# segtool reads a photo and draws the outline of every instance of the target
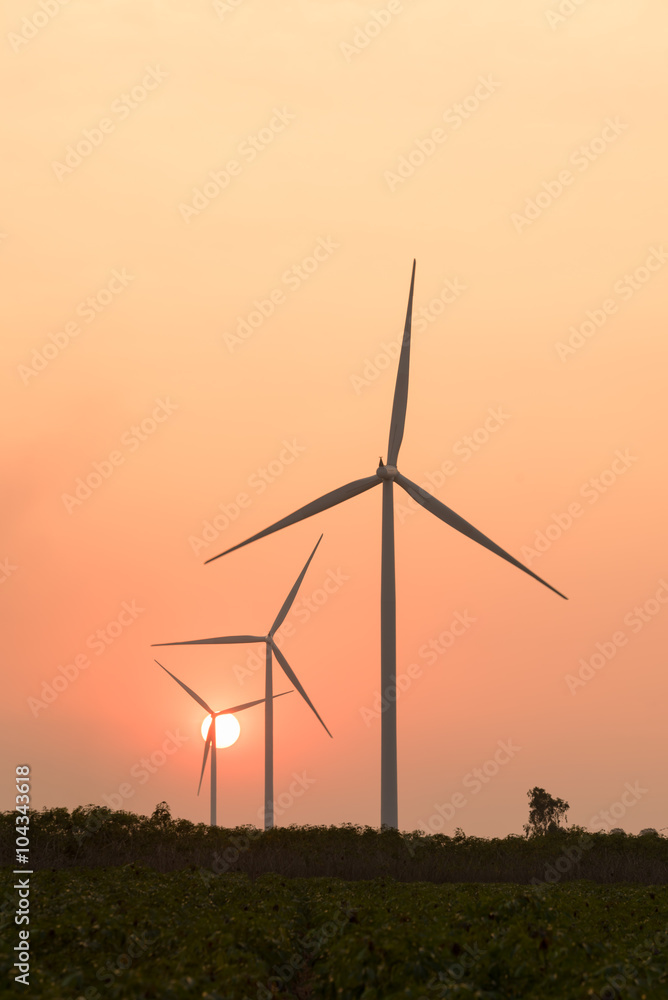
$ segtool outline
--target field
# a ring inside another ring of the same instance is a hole
[[[668,887],[573,882],[541,888],[509,884],[404,883],[389,879],[346,881],[329,877],[290,879],[269,873],[253,879],[239,872],[216,875],[201,869],[162,873],[134,863],[117,868],[40,870],[31,876],[33,907],[30,926],[31,980],[26,994],[50,1000],[105,1000],[205,998],[209,1000],[268,1000],[273,997],[339,1000],[432,1000],[454,998],[545,1000],[613,1000],[664,1000],[668,995]],[[5,923],[1,956],[3,983],[11,982],[14,935]],[[13,875],[7,869],[2,873],[4,899],[11,890]],[[17,996],[15,986],[0,995]]]
[[[275,997],[303,1000],[464,1000],[666,1000],[668,996],[668,837],[590,833],[578,827],[538,836],[491,839],[376,830],[368,827],[280,827],[264,832],[248,826],[232,830],[172,819],[164,803],[149,817],[97,807],[32,811],[20,830],[29,837],[30,982],[24,994],[51,1000],[181,1000],[270,1000]],[[0,998],[16,996],[22,985],[12,984],[20,929],[13,918],[18,903],[15,813],[0,813],[0,913],[2,981]]]

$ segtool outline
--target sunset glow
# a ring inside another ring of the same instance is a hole
[[[149,814],[165,800],[176,817],[207,821],[210,794],[195,795],[202,765],[202,708],[156,666],[152,645],[219,636],[260,636],[258,643],[174,646],[159,651],[163,664],[216,710],[266,697],[266,632],[322,532],[323,538],[276,640],[333,738],[298,692],[272,703],[276,824],[379,824],[382,713],[396,699],[399,828],[493,836],[522,831],[529,789],[538,785],[570,802],[570,823],[639,829],[668,827],[666,751],[668,604],[666,412],[668,250],[665,133],[667,7],[664,0],[451,0],[300,0],[56,2],[4,0],[4,155],[0,254],[3,277],[4,533],[0,561],[6,666],[0,728],[8,757],[31,766],[34,808],[95,803]],[[568,602],[427,512],[401,488],[395,489],[396,685],[384,692],[380,671],[381,487],[204,564],[293,511],[388,462],[388,432],[413,259],[416,263],[408,407],[398,469],[557,589]],[[224,823],[256,823],[264,802],[265,708],[258,705],[243,715],[243,740],[218,743]],[[296,689],[274,661],[273,693]]]

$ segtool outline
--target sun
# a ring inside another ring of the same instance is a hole
[[[215,729],[216,733],[215,738],[215,742],[216,748],[225,748],[230,746],[235,743],[239,736],[240,732],[240,724],[234,715],[226,714],[216,717]],[[201,731],[202,737],[205,741],[211,720],[211,715],[208,715],[202,722]]]

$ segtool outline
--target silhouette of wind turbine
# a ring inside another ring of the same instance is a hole
[[[343,502],[382,483],[381,632],[381,686],[383,694],[396,690],[396,613],[393,482],[402,487],[415,501],[444,522],[517,567],[565,599],[564,595],[522,564],[456,513],[399,472],[396,465],[404,431],[408,392],[412,307],[415,271],[415,259],[413,264],[405,325],[396,381],[390,428],[387,465],[380,464],[375,474],[340,487],[304,506],[235,546],[205,561],[208,563],[256,540]],[[396,701],[388,698],[381,717],[381,827],[398,828],[396,714]]]
[[[246,635],[229,636],[169,643],[153,644],[155,646],[164,646],[202,644],[225,644],[262,642],[266,644],[265,697],[265,736],[265,796],[264,815],[265,829],[273,828],[274,810],[273,771],[273,716],[272,653],[288,678],[312,710],[330,737],[330,733],[274,639],[274,635],[286,617],[293,603],[311,561],[322,538],[322,533],[313,550],[286,599],[266,636]],[[194,692],[188,691],[195,697]]]
[[[210,803],[210,825],[215,826],[217,822],[216,814],[217,808],[217,750],[215,736],[215,720],[219,715],[234,714],[262,703],[265,699],[261,699],[215,712],[207,705],[205,701],[190,688],[155,659],[155,662],[166,672],[212,717],[206,735],[202,767],[198,789],[198,796],[200,792],[210,746],[212,753],[210,771],[211,784]],[[293,692],[289,691],[272,696],[277,697]]]

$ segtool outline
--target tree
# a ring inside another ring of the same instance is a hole
[[[164,800],[157,804],[151,817],[150,818],[152,823],[162,828],[170,824],[172,821],[169,804]]]
[[[542,788],[535,787],[527,793],[529,800],[529,822],[523,826],[526,837],[544,834],[559,829],[561,820],[569,809],[569,804],[563,800],[552,796]]]

